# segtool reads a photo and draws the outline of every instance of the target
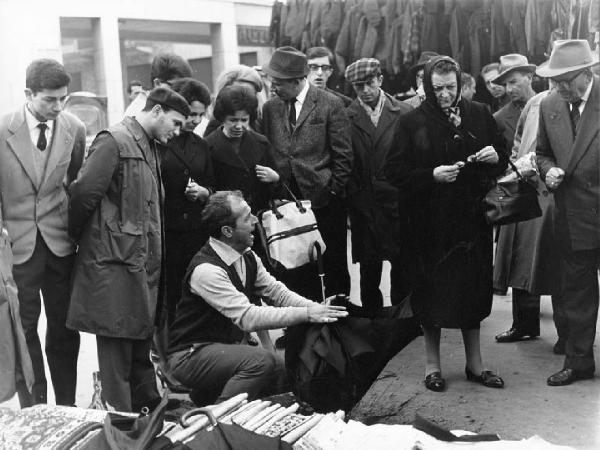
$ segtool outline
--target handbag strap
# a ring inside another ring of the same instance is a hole
[[[298,209],[301,213],[305,213],[307,211],[306,210],[299,199],[295,196],[289,187],[285,182],[282,182],[283,187],[285,188],[293,200],[296,204]]]
[[[515,172],[520,180],[524,180],[525,182],[525,179],[521,174],[514,163],[513,163],[509,157],[508,162],[511,167]]]

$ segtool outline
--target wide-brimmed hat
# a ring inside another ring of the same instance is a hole
[[[275,78],[284,79],[293,79],[305,77],[308,73],[307,58],[303,53],[292,47],[287,46],[285,47],[280,47],[276,49],[267,65],[263,67],[263,71],[268,75]]]
[[[418,62],[414,65],[409,68],[409,72],[415,75],[417,71],[424,68],[425,65],[433,58],[437,56],[441,56],[439,54],[433,51],[423,51],[420,55]]]
[[[515,53],[501,56],[500,59],[499,75],[490,81],[495,84],[502,85],[508,75],[515,71],[534,73],[536,69],[536,65],[532,64],[529,64],[527,57],[523,55]]]
[[[555,41],[549,60],[537,68],[536,72],[540,77],[551,78],[559,76],[563,74],[594,66],[599,63],[599,57],[591,49],[588,41],[581,39],[576,39],[572,40],[559,40]]]

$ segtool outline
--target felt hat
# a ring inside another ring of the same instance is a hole
[[[523,55],[515,53],[501,56],[500,59],[499,75],[494,78],[491,82],[500,85],[504,84],[506,77],[515,71],[534,73],[536,69],[536,65],[532,64],[529,64],[527,57]]]
[[[423,51],[420,55],[419,59],[415,65],[414,65],[409,68],[409,72],[412,74],[416,74],[420,69],[424,69],[424,67],[431,59],[435,57],[440,56],[437,52],[431,51]]]
[[[308,73],[307,58],[303,53],[292,47],[287,46],[285,47],[280,47],[275,50],[268,64],[263,67],[263,71],[268,75],[274,78],[285,79],[289,79],[304,78]]]
[[[574,39],[572,40],[559,40],[555,41],[549,60],[538,67],[536,72],[540,77],[551,78],[559,76],[563,74],[591,67],[599,63],[599,58],[597,53],[592,52],[588,41],[581,39]]]

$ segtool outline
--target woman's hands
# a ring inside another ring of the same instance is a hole
[[[496,151],[493,146],[486,146],[475,154],[471,155],[467,158],[467,162],[478,162],[490,164],[495,164],[499,162],[499,157]]]
[[[273,183],[279,181],[279,175],[276,171],[271,168],[267,166],[256,165],[255,168],[256,175],[259,180],[264,183]]]
[[[190,180],[187,186],[184,194],[187,200],[191,201],[206,200],[210,193],[206,188],[199,185],[195,182]]]
[[[331,323],[336,322],[340,318],[347,317],[348,313],[345,307],[341,306],[334,306],[318,304],[316,305],[307,307],[308,317],[308,321],[312,323]]]
[[[453,165],[442,165],[437,167],[433,170],[433,174],[434,180],[438,183],[453,183],[456,179],[459,173],[460,169],[465,163],[457,163]]]

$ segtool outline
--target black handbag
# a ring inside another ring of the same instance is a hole
[[[530,220],[541,216],[542,212],[538,200],[538,193],[536,187],[523,177],[513,162],[509,160],[510,165],[517,175],[517,179],[506,182],[498,183],[487,193],[484,199],[485,215],[487,222],[492,225],[503,225]]]

